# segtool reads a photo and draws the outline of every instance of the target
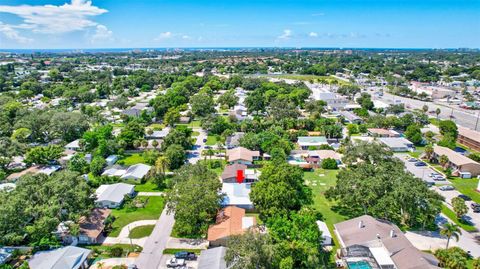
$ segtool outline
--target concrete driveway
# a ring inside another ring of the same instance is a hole
[[[174,255],[166,254],[164,255],[163,255],[159,265],[158,268],[159,269],[165,269],[169,268],[166,266],[167,261],[172,258],[174,257]],[[197,260],[191,261],[186,261],[187,268],[190,269],[197,269],[198,267],[198,258],[197,256]]]

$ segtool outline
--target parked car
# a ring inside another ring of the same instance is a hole
[[[206,143],[207,141],[206,137],[205,139],[204,137],[203,142]]]
[[[180,251],[180,252],[175,253],[175,258],[179,259],[190,260],[196,260],[197,258],[198,257],[194,254],[196,253],[184,251]]]
[[[414,165],[418,167],[425,166],[427,166],[425,162],[419,161],[414,164]]]
[[[458,195],[457,197],[461,198],[466,201],[471,201],[472,200],[469,196],[462,194]]]
[[[480,207],[475,207],[474,209],[473,207],[473,212],[476,213],[480,213]]]
[[[450,185],[445,185],[438,188],[442,191],[446,191],[455,190],[455,187],[454,187]]]
[[[419,161],[415,158],[409,158],[408,161],[411,162],[416,162]]]
[[[474,202],[474,203],[471,204],[471,208],[473,209],[478,208],[480,208],[480,204]]]
[[[445,177],[438,175],[440,176],[437,176],[433,177],[433,180],[438,181],[444,181],[447,179]]]
[[[166,266],[169,268],[173,268],[186,266],[186,263],[184,259],[171,258],[171,259],[166,262]]]
[[[437,173],[430,173],[429,176],[431,177],[435,177],[441,175]]]

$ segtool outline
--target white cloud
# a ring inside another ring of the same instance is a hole
[[[310,32],[309,35],[311,37],[318,37],[318,33],[314,32]]]
[[[91,40],[90,38],[91,43],[96,43],[104,41],[112,41],[113,39],[113,32],[106,27],[107,26],[102,25],[98,24],[100,25],[97,25],[95,32],[91,38]]]
[[[289,39],[292,35],[292,31],[288,29],[286,29],[284,30],[282,35],[278,36],[278,39],[285,39],[283,40]]]
[[[6,38],[14,41],[18,43],[23,44],[29,43],[33,41],[34,40],[20,35],[18,31],[14,29],[15,28],[11,25],[5,24],[2,22],[0,22],[0,33],[2,33]]]
[[[191,37],[187,35],[183,35],[182,38],[183,39],[190,39]]]
[[[155,39],[154,37],[154,41],[160,41],[171,38],[174,35],[170,32],[168,31],[166,32],[160,33]]]
[[[94,27],[99,24],[89,18],[108,12],[108,11],[92,5],[92,1],[84,0],[71,0],[71,3],[67,3],[58,6],[54,5],[38,5],[34,6],[30,5],[22,5],[16,6],[0,5],[0,13],[8,13],[16,15],[23,19],[23,24],[15,25],[13,27],[24,29],[29,29],[36,33],[60,34],[75,31],[83,30],[89,27]]]

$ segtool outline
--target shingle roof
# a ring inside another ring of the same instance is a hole
[[[480,143],[480,132],[476,131],[466,128],[459,126],[458,129],[459,135],[461,135],[479,143]]]
[[[261,155],[260,154],[259,151],[252,151],[248,149],[242,147],[238,147],[227,151],[226,153],[228,157],[228,161],[243,160],[249,161],[253,161],[253,157],[257,157]]]
[[[144,177],[149,171],[151,168],[151,166],[144,164],[137,164],[130,166],[126,171],[126,173],[120,178],[131,178],[140,179]]]
[[[215,224],[210,226],[208,230],[208,235],[207,239],[210,241],[228,237],[232,235],[242,234],[244,230],[249,227],[244,227],[243,223],[243,219],[245,216],[245,210],[241,208],[234,206],[227,206],[220,211],[217,215],[216,222]],[[255,219],[253,218],[252,224],[255,224]]]
[[[91,250],[86,249],[78,247],[70,246],[65,247],[53,250],[37,252],[29,261],[29,265],[31,269],[76,269],[80,267],[87,258],[91,252]]]
[[[396,225],[386,221],[376,219],[368,215],[364,215],[359,217],[335,224],[334,226],[344,247],[347,247],[355,245],[363,245],[368,247],[373,242],[380,241],[390,254],[390,257],[396,265],[398,269],[409,269],[432,268],[438,268],[434,265],[432,265],[432,260],[426,258],[419,250],[415,248]],[[392,238],[391,234],[392,230],[394,235]]]
[[[115,183],[117,184],[113,184],[107,185],[107,184],[99,186],[96,191],[96,195],[97,197],[96,201],[110,201],[114,202],[119,203],[123,201],[125,195],[130,193],[134,190],[134,185],[122,183]]]
[[[434,149],[434,153],[440,156],[444,155],[447,156],[449,161],[457,166],[459,166],[467,164],[476,164],[480,165],[480,164],[467,157],[452,150],[448,148],[436,145],[432,148]]]
[[[79,223],[80,229],[80,233],[87,236],[91,238],[97,238],[103,230],[105,226],[104,224],[106,219],[110,215],[111,211],[110,209],[102,208],[94,208],[88,217],[84,217],[80,219]]]
[[[238,169],[239,170],[245,171],[247,168],[247,166],[243,164],[234,164],[232,165],[227,165],[222,173],[221,178],[224,179],[235,177],[236,177]]]
[[[226,263],[224,257],[225,257],[226,249],[225,247],[215,247],[217,248],[213,248],[201,251],[198,261],[198,269],[226,269]]]

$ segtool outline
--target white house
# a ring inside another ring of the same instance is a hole
[[[151,168],[151,166],[144,164],[136,164],[131,166],[126,170],[126,171],[124,175],[121,176],[122,179],[128,179],[139,180],[146,176],[149,171]]]
[[[69,150],[73,150],[76,151],[80,149],[80,140],[78,139],[76,140],[75,140],[71,142],[66,145],[65,146],[64,148]]]
[[[226,206],[236,206],[248,210],[253,209],[253,204],[250,199],[249,195],[251,191],[251,184],[245,183],[222,183],[222,192],[226,194],[223,203]]]
[[[91,250],[73,246],[64,247],[52,250],[36,252],[33,256],[28,262],[30,268],[33,269],[85,269],[89,267],[88,263],[88,259],[92,251]]]
[[[111,166],[115,164],[118,159],[118,156],[114,155],[111,155],[106,158],[106,162],[107,166]]]
[[[134,192],[134,185],[122,183],[115,183],[117,184],[103,185],[99,186],[95,192],[96,194],[96,199],[95,203],[97,207],[118,208],[123,203],[125,195],[133,196]]]

